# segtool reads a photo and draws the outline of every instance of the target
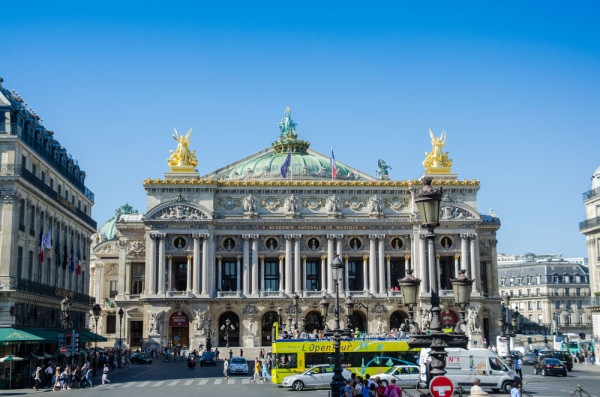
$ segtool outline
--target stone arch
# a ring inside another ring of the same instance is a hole
[[[400,330],[408,316],[406,312],[402,310],[397,310],[393,312],[392,312],[389,318],[389,328],[390,330],[395,329]]]
[[[272,342],[272,333],[273,323],[278,322],[278,313],[274,310],[269,310],[264,312],[261,318],[261,346],[271,346]]]
[[[305,331],[310,334],[316,330],[323,330],[324,326],[322,318],[320,312],[315,310],[312,310],[307,312],[304,316],[305,322]]]
[[[240,317],[233,310],[225,311],[218,316],[217,328],[218,338],[218,346],[235,347],[240,346],[240,333],[241,324]],[[227,325],[227,320],[231,321],[230,322],[230,328],[228,333],[225,328]]]
[[[348,322],[347,326],[353,330],[358,329],[362,333],[367,333],[367,327],[366,314],[359,310],[354,310],[353,315],[348,317]]]
[[[212,220],[212,214],[210,210],[198,204],[182,199],[176,199],[165,203],[162,203],[149,210],[145,217],[146,220],[151,222],[162,221],[170,221],[174,220],[179,221],[192,221],[196,222],[201,221],[208,221]]]

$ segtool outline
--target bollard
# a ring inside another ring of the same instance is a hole
[[[578,384],[577,387],[577,389],[579,393],[579,397],[582,397],[582,390],[580,384]]]

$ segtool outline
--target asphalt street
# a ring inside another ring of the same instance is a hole
[[[225,380],[222,374],[222,362],[216,367],[198,367],[189,370],[185,362],[168,362],[156,361],[150,365],[133,365],[129,368],[117,369],[108,376],[112,383],[105,385],[96,385],[91,389],[74,389],[68,393],[84,397],[108,393],[112,396],[122,396],[134,394],[142,394],[146,397],[163,397],[167,395],[176,395],[177,397],[221,395],[225,392],[227,396],[245,396],[320,397],[328,396],[328,390],[307,390],[300,392],[294,392],[288,389],[284,389],[270,383],[252,383],[249,375],[237,375]],[[581,384],[582,388],[595,397],[600,397],[600,366],[590,366],[576,365],[575,369],[569,373],[567,378],[559,377],[544,377],[534,374],[531,366],[524,366],[524,389],[533,396],[540,397],[552,396],[567,397]],[[49,390],[34,391],[27,389],[1,391],[1,396],[11,396],[53,393]],[[408,389],[407,394],[411,396],[419,396],[416,391]],[[499,393],[489,393],[496,396],[504,396]]]

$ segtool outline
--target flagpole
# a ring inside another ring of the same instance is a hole
[[[334,164],[332,164],[331,177],[331,181],[333,182],[334,180],[333,174],[333,170]],[[333,150],[331,145],[330,149],[331,147],[332,159],[332,163],[336,160],[333,159]]]
[[[293,157],[292,152],[290,147],[290,165],[289,169],[290,173],[290,181],[292,184],[293,180],[293,173],[292,169]]]

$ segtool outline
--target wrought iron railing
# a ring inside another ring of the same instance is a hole
[[[585,201],[600,195],[600,188],[594,188],[596,189],[592,189],[582,194],[582,198],[584,202]]]
[[[0,123],[0,134],[14,135],[17,136],[46,161],[52,165],[56,171],[57,171],[87,197],[94,202],[94,194],[71,172],[47,150],[45,146],[39,142],[35,141],[33,136],[24,131],[23,127],[18,124],[10,124]]]
[[[584,300],[583,301],[583,307],[591,307],[600,306],[600,296],[593,296],[589,298]]]
[[[596,227],[600,226],[600,216],[598,216],[598,217],[586,220],[587,221],[580,222],[579,227],[580,231],[584,230],[589,228]]]
[[[58,288],[45,284],[25,279],[18,279],[17,284],[17,290],[20,291],[53,298],[62,298],[67,296],[75,302],[82,303],[88,305],[93,305],[95,302],[95,298],[85,294],[73,291]]]

